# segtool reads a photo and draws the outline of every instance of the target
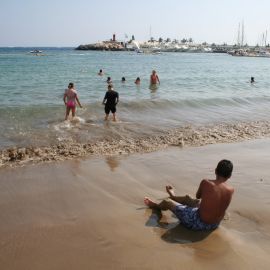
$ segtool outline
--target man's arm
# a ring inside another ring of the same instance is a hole
[[[116,104],[118,104],[119,100],[119,94],[117,92],[116,100]]]
[[[202,187],[204,183],[206,180],[202,180],[197,191],[196,196],[197,199],[201,199]]]
[[[66,92],[63,97],[64,104],[66,105],[66,96],[67,98]]]
[[[160,81],[158,76],[157,74],[157,78],[159,85],[160,83]]]
[[[82,108],[82,106],[76,94],[76,97],[75,97],[78,104],[79,104],[80,108]]]
[[[107,99],[107,91],[106,93],[103,100],[102,104],[106,105],[105,104],[105,102]]]

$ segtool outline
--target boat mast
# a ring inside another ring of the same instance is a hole
[[[237,41],[237,45],[240,46],[240,24],[239,22],[238,28],[238,32]]]
[[[242,23],[242,31],[241,42],[241,46],[245,45],[244,44],[244,20]]]

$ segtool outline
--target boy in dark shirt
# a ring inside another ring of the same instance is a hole
[[[105,104],[105,113],[106,115],[104,120],[108,120],[109,113],[112,112],[113,116],[113,121],[116,121],[116,115],[115,117],[116,110],[116,106],[119,101],[119,96],[118,92],[114,91],[113,87],[110,83],[108,86],[108,91],[107,91],[103,100],[103,104]]]

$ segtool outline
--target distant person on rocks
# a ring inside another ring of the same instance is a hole
[[[140,77],[137,77],[135,81],[136,86],[137,85],[140,85],[141,79],[140,81]]]
[[[107,81],[105,81],[109,84],[112,84],[112,80],[111,77],[107,77]]]
[[[104,74],[103,70],[101,68],[98,74],[99,76],[103,76]]]
[[[150,78],[150,89],[152,90],[156,90],[157,88],[157,84],[160,84],[160,81],[158,76],[155,70],[153,70],[151,75]]]
[[[66,113],[65,120],[67,120],[71,110],[72,112],[72,117],[75,117],[76,107],[76,101],[81,108],[82,108],[82,106],[78,98],[77,92],[74,87],[74,85],[73,83],[69,83],[68,87],[65,91],[63,98],[63,100],[66,106]]]
[[[172,187],[170,186],[166,186],[166,190],[169,195],[169,199],[165,200],[158,204],[145,196],[144,203],[151,208],[161,210],[171,210],[180,221],[182,225],[191,230],[202,231],[212,230],[217,228],[224,217],[225,212],[231,201],[234,189],[227,184],[226,182],[231,176],[233,169],[233,165],[231,161],[227,160],[221,160],[218,164],[215,170],[216,178],[215,180],[209,180],[205,179],[201,181],[196,195],[196,199],[193,199],[188,195],[180,197],[176,196]]]
[[[111,111],[113,115],[113,121],[116,121],[116,105],[118,104],[119,100],[119,96],[118,92],[114,91],[114,89],[112,85],[110,83],[108,86],[108,90],[105,95],[103,101],[104,106],[105,104],[105,113],[106,115],[104,121],[108,120],[109,114]]]
[[[126,81],[125,77],[122,77],[121,82],[123,83],[127,82]]]
[[[255,83],[255,78],[253,77],[251,77],[250,83]]]

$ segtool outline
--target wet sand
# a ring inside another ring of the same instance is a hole
[[[203,126],[187,126],[147,135],[146,129],[138,129],[140,135],[133,132],[129,135],[120,132],[116,137],[110,128],[110,135],[103,134],[103,138],[96,140],[91,140],[84,143],[75,141],[71,138],[60,143],[43,146],[12,147],[7,149],[0,150],[0,167],[13,167],[24,166],[28,164],[60,161],[92,156],[116,155],[153,152],[159,150],[167,148],[169,146],[202,146],[210,144],[225,143],[232,143],[255,139],[270,138],[270,121],[256,121],[254,122],[240,122],[232,124],[226,123]],[[119,133],[119,123],[108,123],[111,129],[111,124],[118,126],[116,129]]]
[[[269,176],[270,152],[270,140],[257,140],[248,142],[229,144],[219,144],[188,148],[171,147],[157,152],[126,156],[93,158],[25,166],[20,168],[1,168],[0,173],[0,261],[1,269],[9,270],[74,269],[231,269],[269,269],[270,259],[269,255],[270,249],[270,180]],[[187,230],[180,225],[170,212],[165,212],[162,217],[143,206],[144,195],[161,200],[167,196],[164,189],[167,184],[173,185],[179,194],[194,194],[201,179],[213,177],[216,164],[222,158],[232,159],[234,166],[234,173],[231,182],[236,191],[231,205],[225,219],[217,230],[211,233],[193,232]]]

